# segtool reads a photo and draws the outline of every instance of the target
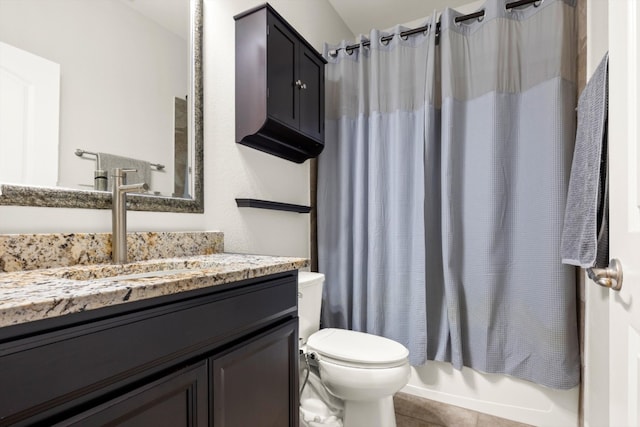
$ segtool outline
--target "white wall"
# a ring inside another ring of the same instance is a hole
[[[305,205],[309,205],[309,161],[299,165],[235,143],[235,82],[234,78],[235,58],[234,38],[235,34],[235,21],[232,17],[263,2],[258,0],[204,0],[207,31],[205,39],[205,118],[205,139],[207,143],[205,155],[205,183],[207,222],[208,228],[216,228],[225,232],[225,250],[235,252],[309,256],[309,215],[247,208],[237,208],[234,198],[253,198]],[[353,35],[326,0],[274,0],[269,3],[321,53],[323,42],[336,42],[343,39],[352,39]]]
[[[234,15],[262,3],[258,0],[204,0],[204,22],[205,170],[205,211],[204,215],[192,214],[128,212],[128,227],[130,231],[155,231],[220,230],[225,233],[225,250],[236,252],[309,256],[309,215],[244,208],[237,208],[234,198],[247,197],[301,204],[309,204],[309,162],[300,165],[268,155],[235,143],[235,81],[234,46],[235,30]],[[0,206],[0,233],[85,232],[108,232],[111,228],[110,210],[96,210]],[[321,51],[323,42],[335,42],[354,37],[326,0],[274,0],[269,3],[281,14],[317,49]]]
[[[173,192],[174,120],[174,97],[184,98],[188,91],[188,39],[184,39],[119,1],[107,0],[80,1],[74,0],[37,1],[32,0],[0,0],[0,40],[59,64],[61,68],[60,101],[59,186],[71,188],[93,188],[93,173],[96,161],[79,159],[74,153],[75,149],[116,154],[163,164],[167,167],[164,172],[152,172],[151,189],[169,195]]]

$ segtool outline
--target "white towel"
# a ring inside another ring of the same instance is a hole
[[[606,267],[608,263],[608,170],[607,143],[608,93],[608,53],[602,61],[580,96],[578,104],[578,117],[575,147],[569,185],[561,246],[562,263],[588,268],[593,267]]]
[[[97,165],[98,169],[106,170],[108,175],[108,190],[111,191],[112,187],[112,176],[111,178],[112,169],[117,168],[136,169],[138,172],[131,172],[127,173],[126,182],[129,184],[146,183],[151,189],[151,169],[150,162],[106,153],[97,153],[98,160]]]

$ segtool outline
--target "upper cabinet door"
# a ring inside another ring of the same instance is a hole
[[[236,16],[236,97],[235,101],[236,117],[236,142],[291,161],[301,163],[320,154],[324,147],[324,69],[325,59],[290,25],[267,3]]]
[[[317,55],[305,46],[301,44],[300,49],[299,72],[298,87],[300,95],[300,105],[299,109],[300,119],[300,131],[317,140],[324,141],[324,63],[317,56]]]
[[[297,128],[299,121],[298,113],[299,107],[299,91],[296,85],[297,67],[299,60],[299,43],[293,33],[282,23],[269,13],[268,18],[267,41],[267,111],[270,116],[290,126]]]

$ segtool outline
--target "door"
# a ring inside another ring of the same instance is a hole
[[[58,64],[7,44],[0,42],[0,124],[0,182],[35,185],[56,186],[58,178],[58,144],[59,122],[60,70]]]
[[[324,63],[308,48],[300,43],[300,51],[299,76],[300,84],[298,88],[300,92],[300,131],[319,141],[324,141]]]
[[[254,427],[298,427],[298,381],[297,331],[298,319],[296,318],[275,329],[243,343],[223,354],[212,359],[213,425],[219,427],[249,426]]]
[[[282,23],[269,12],[268,17],[267,68],[267,111],[270,116],[296,129],[299,125],[298,109],[299,91],[295,84],[297,72],[296,67],[298,62],[299,44],[295,35]]]
[[[621,292],[609,291],[609,426],[640,426],[640,210],[640,63],[640,6],[637,0],[609,0],[610,101],[609,122],[610,189],[610,254],[621,261],[624,274]],[[592,282],[587,286],[595,286]]]
[[[196,365],[179,371],[123,395],[115,398],[108,402],[86,411],[72,418],[56,424],[56,426],[99,426],[146,427],[150,426],[159,427],[204,427],[209,425],[208,400],[208,385],[207,364],[205,360]]]

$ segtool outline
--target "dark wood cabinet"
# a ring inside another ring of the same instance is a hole
[[[250,412],[255,422],[252,426],[298,426],[297,357],[297,270],[253,279],[98,309],[0,329],[0,426],[23,425],[203,426],[236,426],[243,413]]]
[[[314,139],[324,141],[324,95],[325,91],[324,86],[324,63],[318,61],[313,52],[306,47],[302,45],[299,66],[299,74],[302,85],[300,104],[299,108],[300,126],[300,131]]]
[[[298,387],[297,374],[298,358],[295,354],[297,338],[297,321],[291,321],[277,329],[266,333],[249,342],[233,348],[224,354],[211,359],[213,388],[213,410],[214,425],[218,427],[251,426],[259,427],[264,426],[292,427],[297,425],[297,405],[293,406],[289,396],[297,393]]]
[[[267,28],[266,63],[267,71],[266,75],[267,83],[267,114],[272,118],[294,129],[299,129],[299,109],[300,89],[295,83],[299,78],[299,53],[300,47],[297,38],[287,25],[276,18],[273,14],[267,13]],[[237,49],[246,49],[247,46],[236,45]],[[235,25],[242,28],[242,20]]]
[[[318,155],[324,147],[324,59],[310,44],[269,5],[265,4],[235,17],[236,21],[236,141],[240,143],[298,163]]]
[[[170,427],[205,427],[209,425],[208,396],[208,374],[206,362],[201,362],[195,366],[184,369],[120,396],[69,419],[56,424],[55,427],[70,426],[85,427],[110,425],[114,426],[133,427],[165,426]]]

